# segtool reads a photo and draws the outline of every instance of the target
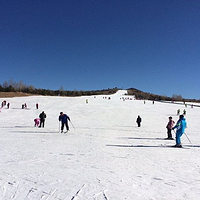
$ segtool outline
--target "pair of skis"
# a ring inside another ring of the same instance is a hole
[[[70,121],[71,124],[74,129],[76,130],[72,122]],[[61,131],[61,133],[65,133],[65,135],[68,131],[68,130],[65,132]],[[59,134],[60,132],[60,121],[59,123]]]

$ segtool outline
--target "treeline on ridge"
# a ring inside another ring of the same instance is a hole
[[[200,100],[192,99],[186,99],[184,98],[180,95],[173,94],[172,97],[162,96],[164,95],[158,95],[150,93],[144,92],[134,88],[129,88],[128,90],[127,88],[128,94],[129,95],[134,95],[136,99],[145,99],[157,101],[174,101],[191,102],[200,102]]]
[[[108,89],[101,90],[83,91],[84,90],[79,91],[75,90],[71,91],[67,90],[63,90],[62,87],[58,90],[40,89],[38,89],[33,86],[27,86],[21,81],[18,83],[12,82],[14,81],[8,81],[10,82],[5,81],[2,85],[0,83],[0,92],[18,92],[35,95],[54,96],[83,96],[98,95],[103,94],[108,95],[116,93],[118,90],[118,88]]]
[[[25,94],[35,95],[54,96],[81,96],[102,95],[110,95],[115,93],[120,89],[116,87],[111,89],[96,90],[86,91],[81,90],[79,91],[75,90],[71,91],[67,90],[63,90],[62,87],[58,90],[42,89],[38,89],[33,86],[27,86],[21,81],[17,83],[11,80],[10,81],[6,81],[1,85],[0,83],[0,92],[19,92]],[[181,101],[186,102],[184,101],[193,102],[200,102],[200,100],[192,99],[183,99],[181,95],[177,95],[175,94],[171,97],[144,92],[140,90],[133,88],[129,88],[128,90],[127,88],[128,94],[129,95],[133,95],[137,99],[142,99],[160,101]]]

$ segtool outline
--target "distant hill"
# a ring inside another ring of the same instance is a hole
[[[159,101],[180,101],[187,102],[185,101],[190,102],[200,102],[200,100],[192,99],[185,99],[183,98],[179,95],[174,95],[173,97],[169,97],[161,95],[158,95],[150,93],[144,92],[140,90],[133,88],[129,88],[128,90],[127,88],[128,94],[129,95],[134,95],[136,99],[143,99]]]

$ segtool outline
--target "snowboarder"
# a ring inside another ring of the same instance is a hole
[[[41,126],[44,127],[45,119],[47,117],[45,113],[44,112],[43,110],[41,114],[40,112],[39,119],[40,117],[40,123],[39,128],[41,128]]]
[[[141,122],[142,120],[140,116],[138,115],[136,122],[137,122],[139,128],[141,126]]]
[[[58,120],[61,121],[61,133],[63,133],[64,126],[65,124],[67,132],[69,131],[68,119],[70,122],[70,120],[69,116],[65,114],[62,112],[60,112],[60,116],[59,116]]]
[[[175,123],[172,119],[171,115],[169,118],[169,121],[166,127],[167,128],[167,132],[168,136],[167,139],[168,139],[171,140],[169,139],[173,140],[172,136],[171,131]]]
[[[184,115],[180,115],[179,118],[179,119],[176,124],[172,129],[172,130],[177,129],[176,132],[176,145],[173,147],[180,147],[180,148],[182,147],[181,143],[181,139],[180,139],[184,132],[185,132],[185,128],[187,127],[186,119],[185,121]]]

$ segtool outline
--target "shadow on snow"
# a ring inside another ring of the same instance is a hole
[[[173,148],[173,146],[167,145],[119,145],[115,144],[117,145],[115,145],[109,144],[105,146],[115,147],[128,148],[164,148],[168,147],[171,148],[169,147]],[[200,145],[184,145],[182,146],[187,148],[188,147],[200,148]]]

